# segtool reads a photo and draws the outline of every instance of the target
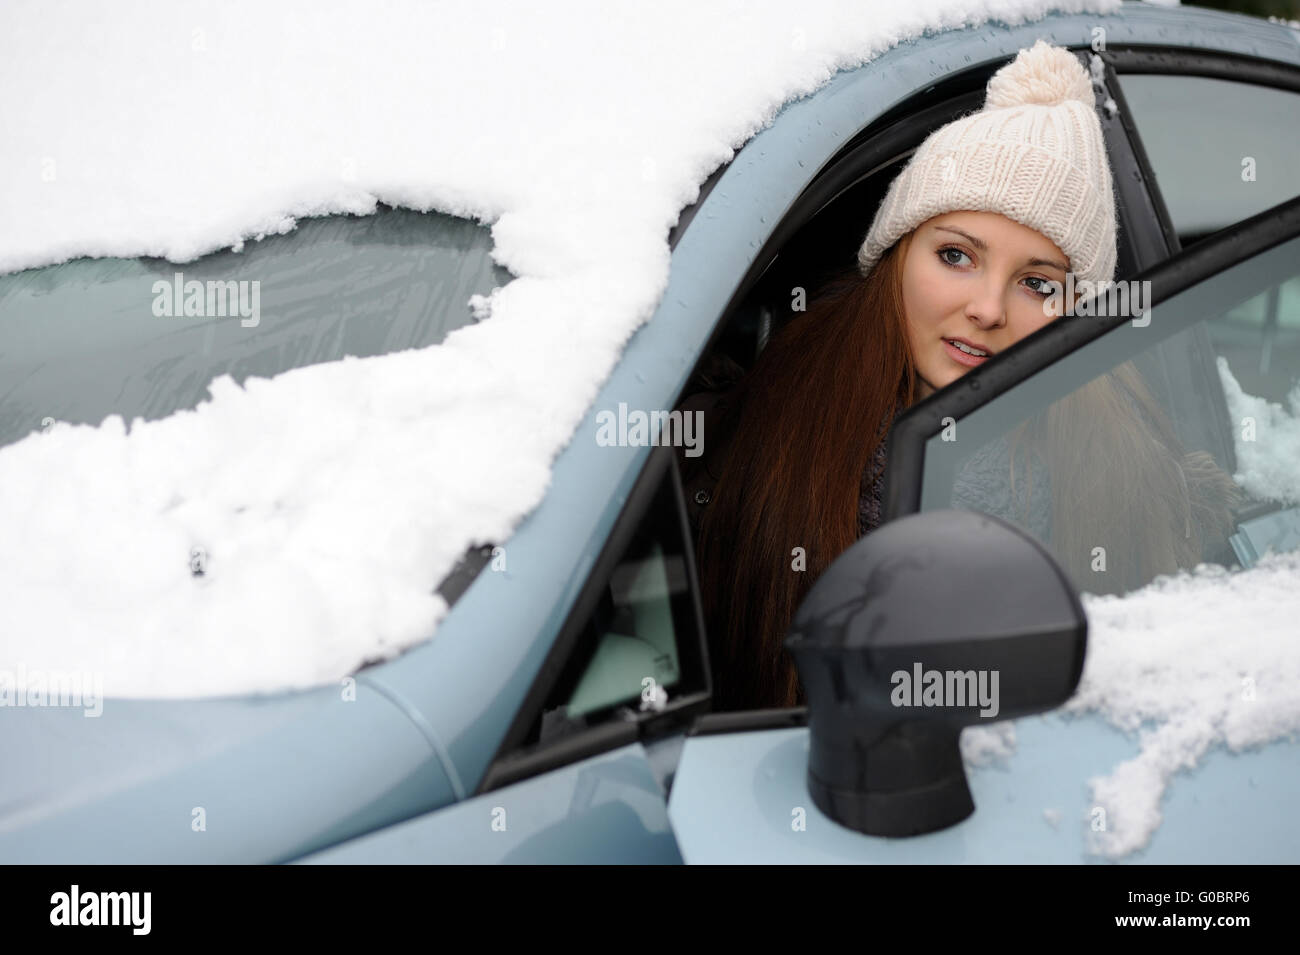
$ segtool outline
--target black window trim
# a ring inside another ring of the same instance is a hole
[[[670,735],[684,733],[697,716],[708,709],[712,693],[711,673],[691,531],[674,447],[652,446],[647,460],[566,618],[474,794],[479,795],[637,741],[645,743]],[[679,648],[684,663],[696,653],[705,687],[671,699],[662,711],[636,715],[635,719],[614,719],[523,749],[530,732],[541,717],[544,705],[558,684],[587,660],[577,658],[585,624],[595,609],[608,580],[657,500],[666,481],[683,549],[690,592],[692,622],[699,645],[693,650]]]
[[[926,441],[940,433],[945,419],[959,420],[1072,353],[1130,321],[1129,316],[1116,316],[1052,322],[942,390],[911,407],[894,423],[889,440],[891,450],[885,476],[884,521],[919,511]],[[1175,257],[1140,273],[1134,280],[1151,282],[1151,300],[1154,306],[1199,283],[1300,235],[1300,195],[1225,229],[1189,247]]]
[[[1116,103],[1115,116],[1102,107],[1098,111],[1107,145],[1116,200],[1121,216],[1121,228],[1127,227],[1133,262],[1120,263],[1119,275],[1132,274],[1166,259],[1181,249],[1181,244],[1164,199],[1157,185],[1154,172],[1113,66],[1114,59],[1121,51],[1098,53],[1104,66],[1102,81],[1104,94]]]
[[[1223,79],[1255,85],[1266,86],[1300,93],[1300,65],[1288,64],[1277,60],[1231,52],[1187,47],[1172,47],[1137,44],[1118,44],[1100,53],[1104,61],[1120,74],[1165,74]]]

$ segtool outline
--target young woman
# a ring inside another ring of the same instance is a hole
[[[835,557],[879,524],[888,430],[898,414],[1054,319],[1067,272],[1094,282],[1111,280],[1116,259],[1113,191],[1089,77],[1072,54],[1041,41],[991,78],[984,108],[931,134],[890,187],[858,254],[857,269],[836,282],[767,344],[753,370],[728,394],[718,429],[727,439],[703,476],[710,489],[698,510],[697,549],[715,676],[715,710],[801,705],[803,698],[796,671],[782,643],[799,602]],[[1201,559],[1204,542],[1227,530],[1233,486],[1206,455],[1184,455],[1169,421],[1132,366],[1124,364],[1015,430],[981,465],[996,480],[981,483],[978,466],[958,491],[964,505],[998,513],[998,503],[980,497],[988,484],[1015,489],[1002,509],[1053,545],[1072,574],[1084,574],[1096,546],[1106,547],[1117,570],[1099,589],[1121,591]],[[1096,478],[1097,460],[1106,462],[1106,482]],[[699,486],[698,464],[687,488]]]

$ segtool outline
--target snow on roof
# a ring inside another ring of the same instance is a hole
[[[377,201],[490,221],[496,259],[518,277],[479,305],[491,316],[424,350],[303,367],[266,380],[215,379],[209,401],[161,420],[54,426],[0,450],[0,607],[4,608],[0,663],[23,661],[28,670],[97,671],[108,697],[179,697],[273,691],[327,683],[432,636],[446,606],[433,590],[468,546],[504,540],[546,492],[552,460],[568,440],[635,329],[651,315],[668,280],[668,231],[706,177],[791,99],[925,29],[1040,16],[1054,5],[1040,0],[967,0],[900,7],[889,0],[861,3],[660,3],[617,11],[593,0],[546,4],[474,2],[439,4],[261,3],[8,6],[0,14],[0,36],[16,39],[0,60],[0,210],[0,273],[86,256],[161,256],[180,261],[294,227],[296,217],[373,212]],[[190,574],[193,547],[207,551],[205,575]],[[1105,11],[1116,2],[1070,4]]]

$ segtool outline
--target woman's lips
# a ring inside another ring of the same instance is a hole
[[[943,339],[943,344],[948,355],[955,361],[964,366],[971,367],[975,367],[988,360],[988,356],[975,356],[963,351],[947,339]]]

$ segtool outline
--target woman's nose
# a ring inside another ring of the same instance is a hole
[[[1000,287],[987,286],[981,289],[978,294],[969,301],[966,310],[967,317],[980,329],[987,329],[999,327],[1006,324],[1005,306]]]
[[[980,299],[972,301],[966,308],[966,316],[979,329],[999,329],[1006,324],[1006,310],[1002,305],[1002,298],[995,299]]]

